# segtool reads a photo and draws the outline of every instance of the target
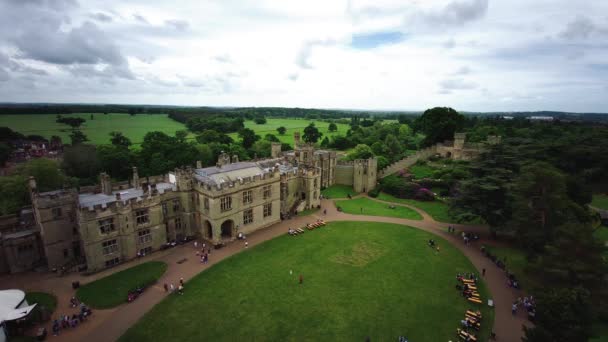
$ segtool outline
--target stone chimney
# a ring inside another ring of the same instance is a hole
[[[156,184],[151,184],[150,187],[151,190],[150,191],[152,195],[154,195],[158,194],[158,191],[156,187]]]
[[[110,177],[107,173],[103,172],[100,175],[101,191],[103,194],[110,195],[112,194],[112,186]]]
[[[148,191],[148,187],[149,187],[148,183],[144,183],[142,186],[143,193],[146,194]]]
[[[121,196],[120,192],[118,192],[114,195],[116,196],[116,200],[119,201],[121,200]]]
[[[236,154],[232,156],[232,163],[238,163],[239,161],[239,159],[238,154],[237,156]]]
[[[225,165],[230,164],[230,158],[228,154],[222,151],[218,158],[217,167],[221,167],[220,168]]]
[[[202,168],[202,163],[199,159],[197,162],[196,160],[196,168],[198,169]]]
[[[133,185],[135,189],[139,189],[140,188],[138,172],[137,167],[133,167]]]
[[[271,156],[272,158],[276,158],[280,157],[281,153],[281,149],[282,145],[281,143],[273,142],[271,144]]]

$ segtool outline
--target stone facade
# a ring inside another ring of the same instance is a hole
[[[352,185],[357,192],[371,191],[376,185],[376,159],[358,160],[341,165],[337,173],[337,157],[334,151],[316,150],[313,145],[301,142],[297,132],[295,150],[281,153],[280,144],[272,144],[271,158],[249,162],[239,162],[237,157],[221,153],[215,166],[202,168],[199,161],[194,168],[177,169],[163,176],[140,178],[136,167],[129,183],[113,183],[107,173],[100,174],[100,186],[38,193],[34,179],[29,180],[34,220],[31,230],[23,236],[8,236],[31,239],[25,242],[3,242],[3,250],[12,250],[12,245],[31,245],[40,253],[31,255],[21,267],[7,267],[20,265],[10,253],[0,258],[0,271],[12,272],[30,268],[36,260],[45,262],[49,269],[85,269],[95,272],[125,261],[160,249],[168,243],[194,237],[207,241],[210,245],[220,245],[237,237],[239,233],[247,234],[276,223],[303,210],[320,207],[321,189],[336,184]]]

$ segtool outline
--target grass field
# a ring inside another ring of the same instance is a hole
[[[145,134],[152,131],[160,131],[173,136],[177,130],[183,130],[187,128],[184,125],[167,117],[167,115],[161,114],[150,115],[144,114],[132,116],[125,114],[94,114],[94,120],[90,120],[90,114],[72,114],[64,117],[81,117],[87,120],[81,128],[83,132],[93,144],[106,144],[110,143],[110,138],[109,133],[113,131],[117,131],[121,132],[130,139],[135,144],[141,143]],[[0,115],[0,126],[6,126],[16,131],[26,135],[36,134],[48,138],[54,135],[59,135],[64,143],[69,143],[70,126],[64,124],[56,123],[56,114],[48,115]]]
[[[302,136],[303,134],[304,128],[312,122],[314,122],[316,126],[323,135],[323,137],[327,136],[331,137],[335,135],[345,135],[350,126],[346,124],[336,124],[338,131],[329,133],[328,128],[329,123],[326,122],[294,118],[267,118],[267,123],[262,125],[257,124],[251,120],[245,121],[245,127],[253,130],[263,139],[266,134],[273,134],[283,143],[287,143],[293,146],[294,142],[293,136],[294,132],[299,131]],[[276,129],[282,126],[284,126],[287,130],[284,135],[279,135]],[[231,133],[230,136],[236,140],[240,140],[237,133]]]
[[[53,295],[48,293],[42,292],[26,292],[26,299],[29,305],[36,303],[40,306],[45,307],[49,313],[53,313],[57,306],[57,298]]]
[[[469,306],[454,288],[456,274],[475,270],[466,257],[444,240],[423,231],[398,225],[367,222],[336,222],[296,237],[284,235],[239,253],[202,272],[186,283],[184,295],[170,295],[150,311],[121,337],[120,341],[364,341],[367,335],[373,341],[396,341],[398,336],[403,335],[416,342],[457,340],[455,331]],[[484,305],[481,309],[484,316],[480,341],[486,341],[493,322],[493,311]],[[431,235],[442,247],[440,254],[428,248],[427,242]],[[480,284],[480,291],[484,299],[488,297],[485,284]],[[297,284],[300,273],[304,281],[302,285]]]
[[[94,308],[102,309],[115,307],[125,302],[127,297],[128,291],[132,290],[141,285],[147,285],[157,280],[166,270],[168,265],[163,262],[153,261],[141,264],[113,274],[82,286],[77,290],[76,295],[79,300]]]
[[[341,207],[343,212],[350,214],[361,215],[382,216],[402,218],[416,220],[422,220],[422,216],[416,211],[406,207],[400,206],[391,209],[388,204],[375,201],[364,197],[350,200],[339,200],[335,201],[336,206]]]
[[[437,169],[433,167],[428,165],[419,165],[417,164],[410,167],[409,170],[414,176],[415,179],[430,178],[432,178],[433,175],[436,170]]]
[[[608,210],[608,195],[604,194],[594,194],[592,198],[592,201],[591,205],[598,208]]]
[[[352,197],[353,196],[357,194],[353,189],[351,186],[335,184],[321,191],[321,193],[324,197],[332,199],[337,198],[346,198],[350,193]]]

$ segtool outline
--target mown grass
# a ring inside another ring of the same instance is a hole
[[[411,341],[456,341],[455,330],[469,305],[454,288],[455,273],[473,272],[474,268],[463,254],[444,240],[423,231],[399,225],[368,222],[333,222],[323,227],[296,237],[284,235],[239,253],[215,265],[187,282],[184,295],[170,295],[150,311],[121,337],[119,341],[364,341],[367,336],[372,341],[395,341],[403,334]],[[486,341],[494,319],[493,309],[480,305],[484,318],[479,340]],[[442,247],[439,253],[429,248],[426,243],[431,236]],[[487,299],[489,294],[482,282],[479,287],[482,298]],[[303,276],[303,285],[298,282],[299,274]]]
[[[382,216],[402,218],[416,220],[422,220],[422,216],[414,210],[403,206],[395,206],[394,208],[390,208],[388,204],[375,201],[364,197],[350,200],[340,200],[334,201],[336,205],[340,207],[343,212],[350,214],[361,215]]]
[[[592,202],[591,205],[598,208],[606,210],[608,210],[608,195],[604,194],[594,194],[592,198]]]
[[[76,293],[77,298],[82,302],[94,308],[102,309],[115,307],[125,302],[127,297],[128,291],[133,290],[137,287],[149,285],[157,280],[163,275],[167,268],[167,263],[156,261],[151,261],[124,270],[84,285],[79,288]]]
[[[55,310],[57,306],[57,298],[53,295],[48,293],[42,292],[26,292],[26,299],[29,305],[36,303],[38,304],[38,307],[44,307],[48,313],[52,314]]]
[[[353,189],[352,186],[335,184],[321,191],[321,193],[324,197],[332,199],[339,198],[344,198],[348,197],[349,193],[352,197],[353,196],[357,194]]]
[[[146,133],[153,131],[160,131],[172,136],[179,130],[187,129],[184,125],[171,119],[166,114],[140,114],[132,116],[125,114],[114,113],[106,114],[93,114],[94,120],[90,119],[91,114],[77,114],[63,115],[67,117],[81,117],[87,121],[80,128],[92,144],[110,144],[110,138],[109,133],[113,131],[121,132],[130,139],[136,146],[142,142]],[[44,114],[42,115],[0,115],[0,126],[5,126],[26,135],[40,135],[48,139],[54,135],[61,136],[63,143],[70,143],[69,135],[71,130],[68,125],[56,123],[56,114]]]

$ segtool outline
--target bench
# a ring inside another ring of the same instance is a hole
[[[478,298],[472,297],[467,298],[468,301],[478,304],[482,304],[482,301]]]
[[[477,341],[476,336],[470,333],[469,333],[462,329],[458,328],[457,331],[457,333],[460,339],[467,341]]]
[[[478,318],[480,320],[482,319],[482,315],[480,311],[476,311],[468,310],[465,313],[465,315],[467,315]]]
[[[461,281],[464,283],[468,284],[472,284],[474,285],[476,283],[475,280],[463,278],[461,278]]]
[[[480,331],[480,322],[468,319],[469,318],[465,318],[465,319],[470,327],[471,327],[478,331],[479,329]]]
[[[297,231],[299,233],[304,233],[305,231],[304,230],[300,228],[296,228],[295,231]]]
[[[481,321],[481,319],[479,317],[470,315],[469,314],[465,314],[465,319],[469,321],[472,321],[476,323],[480,323]]]
[[[477,290],[477,287],[473,285],[469,285],[467,284],[468,289],[475,291]]]

